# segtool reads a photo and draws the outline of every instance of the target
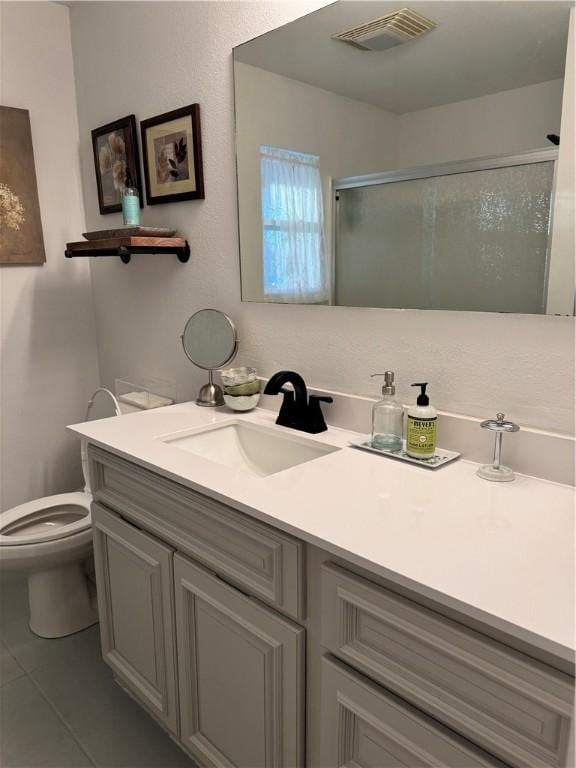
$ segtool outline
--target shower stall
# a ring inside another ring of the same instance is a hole
[[[338,305],[355,306],[530,313],[545,313],[550,255],[551,214],[557,149],[551,148],[522,154],[451,163],[344,179],[334,182],[334,225],[333,302]]]

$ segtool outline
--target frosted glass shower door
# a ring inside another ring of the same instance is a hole
[[[542,162],[390,182],[339,190],[335,258],[335,303],[339,305],[532,313],[545,313],[549,228],[554,161]]]

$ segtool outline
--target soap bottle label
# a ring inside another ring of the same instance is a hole
[[[406,450],[410,455],[417,456],[428,457],[434,454],[436,446],[437,417],[427,418],[417,418],[409,415],[408,419],[407,430]]]

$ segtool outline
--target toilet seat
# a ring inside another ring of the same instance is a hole
[[[63,539],[91,528],[90,505],[92,501],[91,493],[75,492],[44,497],[22,504],[0,513],[0,548],[31,545]]]

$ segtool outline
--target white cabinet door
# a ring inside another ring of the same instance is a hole
[[[175,665],[175,644],[173,594],[173,550],[98,505],[92,504],[93,536],[103,657],[123,683],[146,707],[174,733],[178,735],[178,710]]]
[[[174,559],[178,660],[180,692],[180,729],[182,742],[202,766],[243,768],[291,768],[303,765],[304,711],[304,630],[240,592],[209,572],[176,554]]]
[[[476,749],[415,709],[405,704],[382,688],[377,687],[338,662],[322,658],[322,671],[321,768],[425,768],[503,768],[503,764]]]

